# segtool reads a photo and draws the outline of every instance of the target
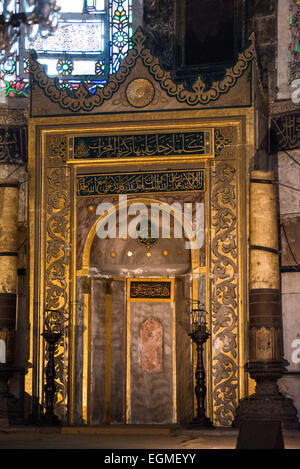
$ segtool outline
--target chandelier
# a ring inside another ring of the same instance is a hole
[[[56,30],[58,21],[58,15],[60,7],[56,5],[56,0],[0,0],[0,61],[3,61],[15,55],[17,39],[22,29],[30,40],[34,40],[38,34],[46,38]]]

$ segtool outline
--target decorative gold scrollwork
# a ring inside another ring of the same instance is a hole
[[[64,415],[67,403],[68,377],[69,331],[69,296],[68,292],[69,282],[69,259],[70,215],[70,184],[68,172],[69,168],[49,168],[47,178],[48,191],[47,204],[46,258],[45,259],[46,266],[45,277],[45,314],[44,321],[47,322],[47,316],[51,314],[51,310],[57,310],[61,312],[61,324],[63,337],[58,344],[55,357],[56,381],[57,392],[55,405],[62,415]],[[47,354],[43,359],[47,362]]]
[[[220,161],[213,172],[212,209],[212,274],[213,274],[211,287],[212,295],[212,333],[213,347],[212,366],[213,402],[214,420],[218,425],[225,426],[231,425],[234,419],[235,411],[238,401],[238,381],[237,346],[238,334],[237,330],[238,318],[237,291],[238,287],[237,244],[237,227],[235,178],[236,170],[228,163]]]
[[[57,134],[56,135],[52,135],[48,136],[47,147],[48,153],[49,151],[49,156],[50,158],[57,157],[61,158],[62,161],[65,162],[67,157],[67,140],[66,136]]]

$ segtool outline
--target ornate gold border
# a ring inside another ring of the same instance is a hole
[[[168,124],[162,121],[158,124],[145,122],[144,127],[137,126],[136,124],[127,123],[125,128],[119,125],[117,126],[108,124],[105,122],[98,126],[96,122],[92,132],[90,127],[81,127],[79,131],[75,133],[69,129],[65,129],[64,135],[59,139],[53,141],[52,147],[49,148],[50,153],[60,156],[64,162],[77,167],[85,167],[116,166],[116,167],[132,165],[159,164],[164,164],[166,160],[166,156],[157,156],[138,158],[134,157],[130,158],[84,159],[76,159],[70,158],[70,147],[69,140],[75,136],[88,136],[103,135],[110,131],[112,136],[119,135],[123,135],[129,132],[137,135],[161,132],[171,132],[181,131],[185,132],[202,131],[209,131],[211,134],[212,153],[205,155],[172,155],[168,156],[173,163],[194,162],[204,161],[215,156],[215,144],[216,140],[213,126],[210,127],[196,120],[193,122],[187,122],[179,123],[169,122]],[[59,136],[60,129],[57,133]],[[218,154],[222,150],[218,150]]]

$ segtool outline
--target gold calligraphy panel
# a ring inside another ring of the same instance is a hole
[[[161,280],[157,281],[149,280],[130,280],[129,287],[129,297],[130,301],[173,301],[173,280]]]
[[[69,158],[74,160],[85,159],[96,159],[103,160],[107,159],[136,158],[150,158],[154,156],[193,155],[210,156],[214,154],[212,129],[204,131],[182,132],[164,133],[142,134],[116,135],[84,136],[79,136],[69,137]]]
[[[77,196],[93,196],[110,195],[148,193],[160,193],[205,191],[205,172],[203,168],[198,170],[189,170],[142,172],[123,173],[111,174],[81,175],[77,177]]]

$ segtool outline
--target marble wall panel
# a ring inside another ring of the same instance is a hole
[[[77,277],[76,300],[76,313],[75,346],[75,398],[74,419],[74,423],[78,425],[83,423],[82,416],[82,394],[83,390],[82,386],[83,372],[83,352],[84,314],[84,294],[83,285],[86,278],[84,277]]]
[[[111,384],[110,395],[110,423],[115,424],[125,423],[125,411],[126,405],[125,401],[126,385],[126,299],[126,283],[123,281],[115,281],[112,282],[111,289],[112,296],[111,305],[111,367],[110,380]]]
[[[101,424],[104,422],[105,414],[105,282],[99,279],[92,279],[91,293],[92,297],[92,305],[91,324],[92,328],[91,335],[91,416],[91,424]]]
[[[161,372],[163,368],[163,328],[161,323],[156,318],[150,317],[141,325],[140,330],[140,367],[142,371],[147,372]]]
[[[131,303],[131,350],[130,354],[131,362],[131,390],[130,423],[135,424],[169,424],[173,422],[173,404],[172,381],[173,372],[172,357],[172,315],[173,303],[138,303]],[[151,318],[161,323],[163,330],[163,366],[161,371],[145,371],[141,368],[140,357],[141,356],[140,349],[141,345],[140,340],[140,329],[144,322]]]
[[[186,286],[185,283],[191,283],[186,279],[176,279],[175,288],[176,314],[176,350],[177,358],[176,362],[177,368],[177,392],[178,414],[178,423],[181,424],[190,422],[193,415],[193,392],[192,361],[192,355],[191,340],[188,334],[188,316],[186,313],[186,304],[185,297],[189,297],[189,293],[185,293]]]

